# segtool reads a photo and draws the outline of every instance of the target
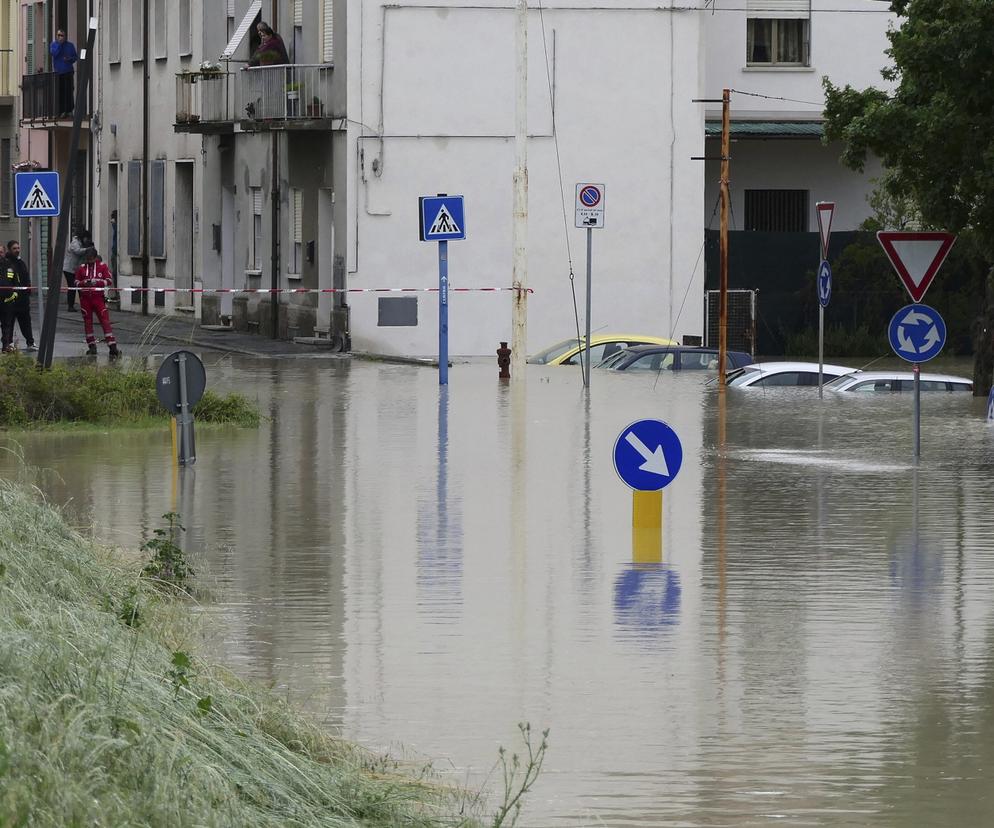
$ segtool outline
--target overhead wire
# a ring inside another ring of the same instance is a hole
[[[558,136],[558,132],[555,126],[555,117],[553,96],[554,92],[552,82],[545,21],[542,0],[538,0],[538,6],[542,35],[545,65],[553,120],[552,134],[555,151],[560,190],[560,196],[563,219],[564,232],[569,270],[569,278],[573,305],[577,344],[581,343],[578,310],[575,288],[575,279],[571,251],[562,167]],[[580,370],[585,383],[584,359],[589,357],[588,350],[581,347],[578,353]]]

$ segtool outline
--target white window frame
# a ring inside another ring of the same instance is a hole
[[[251,230],[251,237],[252,241],[250,250],[251,256],[250,266],[246,271],[252,275],[260,275],[262,271],[263,221],[262,211],[263,207],[263,194],[261,186],[249,187],[250,201],[250,213],[252,217]]]
[[[290,253],[287,266],[289,277],[300,279],[303,271],[303,244],[302,239],[303,191],[298,188],[290,188],[289,195]]]
[[[770,67],[801,68],[810,67],[810,44],[811,34],[810,17],[761,17],[751,16],[747,18],[746,47],[746,67]],[[779,61],[778,49],[779,33],[780,25],[793,24],[798,21],[801,26],[801,61]],[[753,30],[755,23],[760,21],[771,23],[770,48],[770,61],[752,61]]]

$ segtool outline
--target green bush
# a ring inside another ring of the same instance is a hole
[[[90,364],[58,364],[47,370],[39,370],[31,358],[14,354],[0,358],[0,426],[6,428],[69,422],[75,423],[124,424],[166,419],[169,415],[157,400],[154,375],[142,369],[117,366],[103,367]],[[220,395],[208,390],[194,410],[194,416],[203,423],[227,423],[245,426],[257,425],[260,417],[245,397],[239,394]]]

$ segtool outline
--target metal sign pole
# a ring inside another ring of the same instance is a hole
[[[920,428],[921,406],[920,365],[918,362],[913,365],[914,379],[914,458],[916,465],[920,458]]]
[[[819,392],[819,398],[823,398],[823,376],[824,354],[824,306],[819,305],[819,332],[818,337],[819,343],[818,347],[819,355],[819,374],[818,378]]]
[[[41,248],[40,223],[39,218],[32,218],[30,222],[30,247],[29,263],[31,268],[37,275],[37,309],[38,323],[37,334],[40,341],[44,317],[44,282],[41,264],[44,253]]]
[[[592,255],[592,228],[588,226],[587,231],[586,293],[586,344],[584,368],[584,380],[585,386],[589,391],[591,375],[591,317],[592,295],[591,261]]]
[[[448,267],[447,240],[438,241],[439,276],[439,385],[448,385]]]
[[[186,353],[181,351],[177,359],[179,369],[178,373],[180,392],[180,451],[179,462],[183,465],[194,464],[196,460],[192,419],[190,412],[187,383]]]

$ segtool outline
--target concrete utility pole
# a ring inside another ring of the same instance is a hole
[[[729,202],[730,110],[730,89],[724,88],[722,100],[722,133],[720,193],[721,197],[720,216],[720,282],[719,307],[719,387],[726,386],[728,291],[728,224]]]
[[[149,206],[151,176],[149,166],[150,130],[150,52],[149,43],[150,37],[149,0],[143,0],[143,49],[142,80],[143,86],[142,123],[143,127],[142,140],[142,167],[141,202],[142,210],[141,251],[142,275],[141,312],[143,316],[149,315],[148,295],[150,268]]]
[[[528,8],[527,0],[517,0],[515,36],[516,59],[515,138],[515,151],[516,163],[513,176],[512,283],[513,288],[511,382],[524,382],[527,351],[527,233],[528,211],[527,132],[527,42]]]

